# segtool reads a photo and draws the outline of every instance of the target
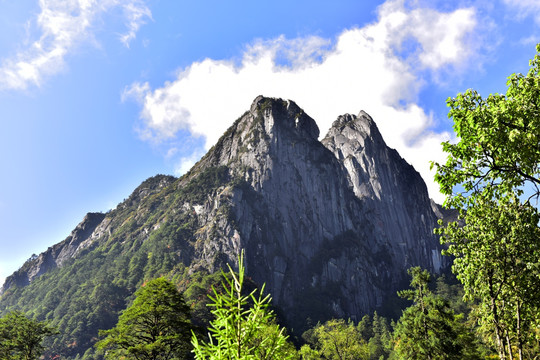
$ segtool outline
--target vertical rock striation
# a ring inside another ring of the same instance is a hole
[[[227,189],[227,204],[232,222],[223,221],[215,222],[215,216],[204,215],[208,221],[213,221],[213,234],[221,237],[219,250],[226,255],[222,261],[233,262],[240,248],[246,248],[248,272],[257,282],[266,284],[276,303],[282,307],[294,326],[309,317],[318,318],[333,316],[359,318],[362,314],[381,307],[407,280],[406,270],[416,264],[437,273],[444,266],[437,238],[432,234],[437,218],[432,209],[425,184],[418,173],[393,150],[386,146],[373,120],[363,111],[359,116],[343,115],[338,118],[322,142],[318,141],[319,131],[314,120],[292,101],[257,97],[248,111],[241,117],[202,161],[194,167],[226,166],[231,178],[237,179],[236,185]],[[215,257],[217,238],[205,233],[200,259]]]

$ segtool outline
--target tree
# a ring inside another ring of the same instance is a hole
[[[39,322],[28,318],[20,312],[14,311],[0,319],[0,359],[13,360],[26,359],[24,360],[36,359],[40,357],[44,349],[42,345],[43,340],[47,337],[56,334],[56,330],[44,322]]]
[[[522,204],[515,198],[508,198],[497,201],[479,197],[475,206],[469,208],[464,216],[465,224],[460,227],[456,222],[439,231],[442,235],[442,241],[449,243],[447,253],[456,256],[452,269],[464,286],[465,299],[478,302],[475,313],[483,329],[494,338],[499,357],[504,360],[508,356],[513,359],[513,348],[517,349],[519,358],[523,359],[523,349],[534,343],[534,331],[540,324],[540,295],[537,291],[540,287],[540,270],[538,266],[540,254],[540,229],[537,225],[540,219],[537,209],[527,204]]]
[[[341,318],[337,320],[333,319],[315,328],[315,333],[319,350],[324,359],[333,360],[342,360],[369,359],[369,350],[366,342],[362,339],[359,331],[352,321],[347,322]]]
[[[512,358],[516,348],[520,359],[532,340],[527,336],[534,331],[524,331],[540,326],[538,311],[538,299],[533,289],[540,287],[540,238],[538,234],[538,209],[531,204],[531,200],[540,198],[540,43],[527,75],[515,74],[509,77],[506,95],[494,94],[484,99],[476,91],[470,90],[447,101],[450,108],[449,115],[453,120],[456,134],[460,140],[457,144],[443,143],[443,150],[449,154],[446,164],[431,163],[437,169],[435,180],[440,184],[441,192],[446,195],[445,206],[460,209],[460,226],[456,223],[451,223],[437,230],[443,242],[449,245],[447,253],[456,257],[453,268],[454,273],[463,284],[466,298],[480,301],[479,320],[483,328],[492,332],[500,359]]]
[[[404,310],[401,317],[397,323],[394,332],[395,350],[400,359],[415,360],[474,359],[480,359],[472,349],[466,349],[465,345],[469,343],[463,340],[470,339],[471,335],[460,322],[461,317],[454,314],[447,301],[431,292],[428,287],[430,276],[426,269],[422,271],[419,267],[414,267],[408,270],[412,277],[411,284],[412,289],[397,292],[399,296],[413,301],[413,305]]]
[[[213,287],[213,296],[209,296],[211,303],[207,305],[213,308],[211,312],[216,318],[210,322],[208,342],[199,341],[194,333],[192,339],[193,350],[196,359],[202,359],[219,360],[223,359],[240,360],[254,359],[267,360],[274,359],[278,360],[296,358],[296,350],[287,340],[288,336],[284,333],[284,329],[279,327],[275,322],[275,316],[269,305],[271,300],[270,295],[264,296],[264,285],[257,296],[257,288],[246,296],[242,292],[245,276],[245,271],[242,252],[239,261],[238,275],[229,267],[230,278],[222,270],[224,292],[220,293]]]
[[[97,349],[105,353],[105,357],[109,359],[118,359],[122,358],[131,359],[159,360],[176,359],[184,359],[191,347],[189,342],[191,326],[189,318],[189,307],[185,304],[182,294],[178,292],[176,286],[164,278],[158,278],[150,281],[135,293],[135,299],[132,305],[122,312],[115,327],[109,330],[100,331],[100,335],[105,337],[96,344]]]
[[[391,331],[386,318],[379,316],[375,310],[373,317],[372,328],[373,336],[365,340],[368,341],[369,355],[369,360],[375,360],[388,358],[391,351]]]
[[[343,319],[332,319],[322,324],[318,324],[313,328],[306,331],[302,336],[307,343],[301,347],[299,354],[303,360],[328,359],[326,360],[370,359],[370,354],[367,342],[362,336],[361,330],[371,331],[371,326],[367,315],[357,327],[351,320],[347,321]]]
[[[537,53],[530,63],[531,67],[527,75],[514,74],[508,78],[506,95],[492,94],[485,99],[472,89],[446,101],[450,109],[448,116],[454,120],[454,129],[459,140],[455,145],[449,142],[443,142],[443,150],[449,154],[446,164],[431,163],[436,169],[435,180],[440,184],[441,192],[447,196],[445,204],[461,208],[469,202],[474,202],[474,198],[483,193],[504,195],[509,193],[521,195],[527,186],[529,199],[540,196],[540,44],[537,44]],[[457,185],[461,186],[461,192],[453,193]]]

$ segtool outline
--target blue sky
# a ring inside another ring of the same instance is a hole
[[[158,173],[182,175],[248,107],[258,94],[292,99],[317,121],[323,137],[337,115],[365,110],[374,118],[389,145],[395,148],[424,176],[433,199],[442,200],[428,170],[428,160],[443,160],[439,142],[454,139],[444,100],[471,87],[485,94],[505,91],[506,78],[513,72],[526,72],[540,37],[540,0],[438,1],[406,0],[370,1],[257,1],[61,0],[22,1],[0,0],[0,253],[0,283],[31,256],[64,239],[88,212],[112,210],[143,180]]]

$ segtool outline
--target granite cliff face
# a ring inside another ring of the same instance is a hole
[[[427,264],[425,260],[431,257],[430,269],[438,273],[445,264],[438,247],[433,247],[433,238],[432,231],[439,217],[444,217],[442,212],[435,213],[424,182],[419,173],[410,165],[393,149],[387,147],[375,123],[369,115],[362,111],[358,116],[348,115],[339,116],[322,142],[328,149],[332,151],[347,170],[348,177],[356,196],[363,201],[370,214],[369,219],[376,227],[376,237],[391,247],[395,262],[409,266],[413,264]]]
[[[227,263],[235,264],[241,248],[246,249],[247,273],[259,284],[266,283],[275,304],[282,308],[290,326],[301,328],[307,318],[349,317],[358,320],[366,313],[379,309],[408,281],[406,270],[415,264],[436,273],[448,265],[441,257],[438,239],[432,234],[437,218],[420,175],[393,150],[387,147],[372,119],[365,113],[339,116],[322,142],[318,140],[319,130],[314,120],[293,101],[260,97],[255,99],[249,110],[236,121],[209,152],[181,179],[163,176],[148,179],[129,198],[108,214],[89,214],[67,239],[29,261],[7,281],[1,291],[30,284],[38,276],[56,268],[76,266],[78,260],[95,249],[119,258],[130,251],[152,244],[166,252],[171,272],[175,264],[182,263],[192,272],[201,270],[216,271]],[[141,272],[152,260],[149,252],[148,261],[142,262]],[[130,267],[134,259],[126,259]]]
[[[227,261],[232,262],[240,248],[246,248],[248,272],[258,283],[265,282],[277,303],[298,322],[310,315],[310,307],[336,316],[356,318],[383,305],[407,280],[406,269],[417,264],[436,273],[448,264],[441,258],[438,240],[433,234],[437,219],[432,209],[425,184],[418,173],[393,150],[387,147],[372,119],[362,111],[359,116],[343,115],[337,119],[322,142],[318,141],[319,132],[314,121],[293,102],[259,97],[253,103],[250,110],[223,137],[209,157],[197,166],[227,166],[231,176],[242,179],[242,185],[227,192],[227,206],[233,214],[234,226],[227,222],[217,223],[221,247],[215,248],[215,238],[206,237],[207,241],[201,246],[199,260],[213,257],[217,250],[228,254]],[[212,209],[206,208],[205,213],[213,213]]]

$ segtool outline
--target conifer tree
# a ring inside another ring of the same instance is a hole
[[[474,349],[465,349],[468,343],[461,340],[471,338],[467,330],[460,322],[460,316],[455,315],[448,302],[432,293],[428,287],[430,276],[426,269],[422,271],[419,267],[410,268],[408,273],[412,276],[411,289],[398,292],[399,296],[413,301],[413,305],[404,310],[395,328],[394,334],[395,348],[396,353],[400,359],[415,360],[474,359],[479,359],[479,355],[475,353]]]
[[[184,359],[190,350],[190,334],[191,326],[189,318],[189,307],[185,304],[182,294],[178,292],[176,286],[164,278],[159,278],[150,281],[135,293],[136,297],[132,305],[122,312],[116,326],[110,330],[100,331],[100,335],[105,337],[95,345],[109,359],[165,360]]]
[[[293,346],[286,341],[288,337],[282,328],[275,323],[275,316],[269,305],[271,300],[270,295],[264,296],[264,285],[257,295],[257,288],[247,295],[242,294],[245,277],[243,250],[239,260],[239,269],[237,274],[229,267],[230,278],[222,271],[224,292],[220,293],[213,288],[215,295],[209,296],[212,302],[207,305],[213,308],[211,312],[216,318],[211,322],[207,341],[200,341],[194,333],[192,337],[193,351],[197,360],[220,360],[224,359],[231,360],[278,360],[295,359],[297,355]]]

